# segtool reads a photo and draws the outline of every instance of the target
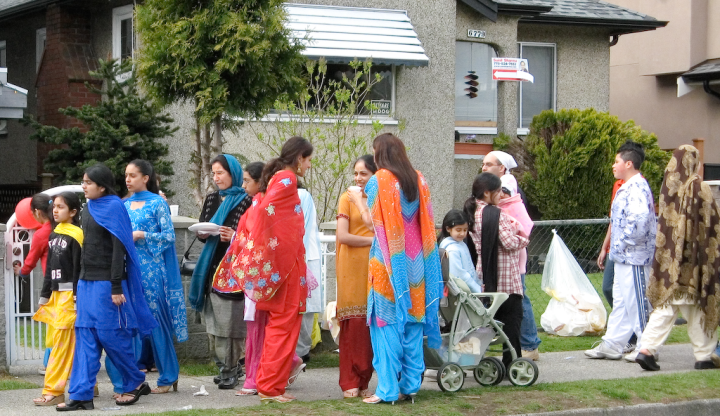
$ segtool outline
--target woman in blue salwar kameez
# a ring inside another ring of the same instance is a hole
[[[179,364],[173,344],[173,336],[181,343],[188,339],[187,321],[184,297],[175,248],[175,234],[168,204],[160,195],[154,170],[149,162],[142,160],[134,160],[126,167],[126,185],[129,191],[133,193],[124,203],[131,219],[133,230],[133,238],[140,262],[144,294],[152,313],[159,325],[152,332],[150,341],[156,366],[159,372],[158,387],[151,391],[156,394],[167,393],[172,386],[176,392],[179,373]]]

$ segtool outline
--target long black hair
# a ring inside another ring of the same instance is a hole
[[[159,194],[159,182],[153,167],[151,163],[145,160],[141,159],[135,159],[128,164],[133,165],[138,168],[138,169],[143,176],[148,176],[149,179],[146,185],[147,186],[147,190],[155,194]]]
[[[378,168],[390,171],[398,180],[405,197],[410,202],[414,201],[419,198],[418,179],[418,175],[416,171],[413,167],[407,155],[403,142],[393,134],[389,133],[385,133],[376,137],[373,142],[374,158]]]
[[[79,226],[80,222],[80,213],[82,206],[80,199],[76,193],[70,192],[61,192],[53,197],[53,204],[60,197],[68,207],[69,211],[76,210],[76,214],[72,219],[72,224],[78,226]]]
[[[476,200],[480,200],[484,199],[484,193],[487,191],[493,192],[499,190],[502,185],[500,178],[493,174],[486,172],[480,173],[482,174],[477,175],[473,183],[471,197],[467,199],[464,205],[464,212],[468,219],[469,230],[472,231],[474,228],[474,224],[475,212],[477,208]]]
[[[314,149],[312,144],[305,138],[298,136],[294,136],[287,140],[281,149],[280,156],[267,162],[263,170],[259,183],[259,192],[265,192],[270,181],[274,174],[287,167],[297,168],[298,160],[299,156],[305,158],[311,156]]]
[[[362,161],[365,165],[365,166],[370,172],[374,174],[378,169],[374,159],[374,156],[369,154],[365,154],[367,155],[360,156],[353,164],[353,168],[358,162]]]
[[[451,209],[445,216],[442,223],[442,228],[439,235],[438,239],[438,243],[441,243],[446,237],[450,237],[450,233],[446,230],[449,228],[451,229],[458,225],[468,224],[468,219],[465,213],[458,209]]]
[[[42,193],[37,193],[31,198],[30,207],[32,211],[39,210],[48,220],[52,219],[52,203],[51,197],[47,195]]]
[[[99,163],[86,169],[85,173],[91,181],[95,182],[99,186],[105,188],[102,196],[113,195],[117,195],[115,188],[115,180],[112,172],[106,165]]]

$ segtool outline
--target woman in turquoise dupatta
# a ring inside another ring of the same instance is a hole
[[[244,358],[247,329],[244,319],[244,293],[222,293],[212,290],[212,281],[216,270],[227,250],[240,218],[251,204],[252,200],[242,187],[243,175],[242,167],[235,157],[225,154],[216,157],[211,161],[213,180],[220,191],[207,194],[199,220],[201,222],[211,222],[220,226],[220,235],[197,235],[205,244],[194,271],[189,291],[190,307],[201,313],[210,341],[210,347],[214,354],[214,359],[220,373],[214,380],[220,389],[234,389],[242,375],[242,368],[238,362]]]
[[[175,247],[175,234],[168,204],[160,195],[155,173],[151,164],[144,160],[134,160],[126,167],[126,186],[133,195],[124,202],[133,226],[133,238],[140,262],[144,294],[153,315],[160,325],[153,330],[150,340],[153,354],[159,372],[158,387],[152,393],[168,393],[172,385],[176,391],[179,372],[179,364],[173,344],[173,336],[181,343],[188,339],[187,319],[184,296]]]

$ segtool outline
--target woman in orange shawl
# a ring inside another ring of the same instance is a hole
[[[442,285],[442,280],[429,187],[423,176],[413,168],[407,156],[404,144],[394,135],[388,133],[376,137],[373,143],[375,161],[379,169],[365,186],[368,208],[362,211],[362,220],[375,229],[375,238],[371,247],[369,263],[367,317],[373,350],[373,365],[378,375],[378,383],[375,395],[365,399],[366,403],[392,402],[408,398],[413,399],[420,386],[424,370],[423,351],[423,336],[427,336],[429,346],[436,349],[441,345],[438,321],[438,302]]]
[[[263,403],[273,402],[286,403],[295,399],[284,393],[293,364],[302,316],[307,298],[305,252],[303,243],[304,229],[304,219],[297,188],[297,176],[303,177],[311,165],[313,146],[303,137],[292,137],[283,145],[280,156],[267,163],[261,176],[259,193],[254,196],[252,204],[240,221],[234,241],[218,270],[213,283],[214,289],[226,293],[243,291],[255,301],[257,310],[267,311],[268,315],[262,354],[256,379],[257,389]]]

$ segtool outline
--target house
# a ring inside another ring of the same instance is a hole
[[[365,124],[375,117],[391,129],[403,120],[407,128],[401,133],[414,165],[425,174],[431,188],[437,223],[449,209],[461,206],[469,194],[470,185],[497,133],[525,136],[533,116],[546,109],[593,107],[603,111],[609,111],[610,67],[610,46],[628,34],[654,30],[668,23],[606,2],[591,0],[338,0],[300,1],[287,5],[289,24],[299,37],[309,30],[311,41],[305,52],[311,60],[322,56],[339,69],[351,59],[372,57],[375,68],[384,72],[383,83],[373,94],[391,113],[384,116],[363,116]],[[9,82],[29,90],[27,112],[53,126],[72,126],[75,121],[58,115],[57,108],[95,102],[98,98],[83,86],[97,59],[110,56],[122,59],[131,57],[136,46],[133,31],[133,2],[128,0],[0,0],[0,66],[7,66]],[[39,190],[45,173],[41,163],[49,147],[28,140],[31,131],[12,120],[0,140],[0,152],[6,160],[0,166],[0,185]],[[171,202],[180,205],[180,214],[195,216],[199,210],[190,196],[188,148],[192,148],[194,123],[189,106],[178,104],[169,107],[179,131],[168,141],[175,170],[172,187],[176,194]],[[491,61],[493,57],[525,59],[535,82],[493,81]],[[243,127],[237,134],[226,134],[226,152],[254,155],[260,145],[250,129]],[[461,142],[477,142],[470,151],[455,143],[456,137]],[[251,123],[266,123],[269,118]]]
[[[611,49],[610,86],[610,112],[622,119],[632,119],[644,129],[656,133],[661,148],[673,149],[696,138],[705,138],[704,161],[711,163],[705,168],[706,179],[720,179],[720,82],[720,2],[700,0],[649,0],[643,1],[621,0],[607,0],[611,3],[653,13],[657,18],[672,20],[664,30],[629,35]]]

